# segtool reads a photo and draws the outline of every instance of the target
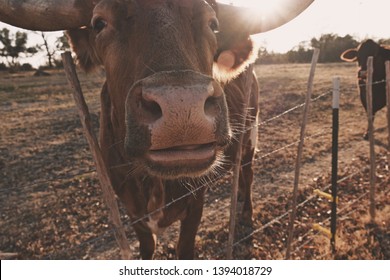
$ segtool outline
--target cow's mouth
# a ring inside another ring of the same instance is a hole
[[[216,147],[216,143],[206,143],[208,144],[190,145],[180,146],[163,149],[149,150],[147,158],[148,158],[149,167],[154,171],[170,177],[179,177],[181,176],[190,177],[203,172],[209,168],[213,164],[216,159],[217,150]]]
[[[149,152],[149,159],[153,162],[166,166],[170,166],[174,167],[182,165],[194,165],[194,166],[208,162],[215,157],[215,143],[211,143],[207,144],[195,145],[190,145],[174,147],[165,149],[151,150]]]

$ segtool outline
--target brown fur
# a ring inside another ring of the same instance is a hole
[[[253,72],[245,69],[253,47],[247,36],[228,39],[231,49],[236,55],[234,66],[230,71],[230,82],[223,84],[213,78],[213,64],[220,52],[216,36],[208,25],[215,17],[213,10],[217,7],[214,1],[208,0],[209,6],[200,0],[185,0],[114,1],[102,0],[95,8],[92,21],[97,27],[96,22],[102,20],[108,24],[101,30],[84,29],[68,31],[68,35],[82,67],[88,71],[101,64],[106,71],[107,79],[101,94],[100,142],[105,162],[109,169],[112,184],[117,194],[126,207],[132,221],[136,221],[134,228],[140,242],[140,254],[143,259],[152,259],[155,246],[154,234],[178,220],[182,223],[177,248],[177,258],[182,259],[194,258],[195,237],[202,215],[204,194],[207,188],[205,184],[232,164],[223,165],[218,161],[233,161],[236,149],[243,148],[243,162],[248,164],[241,170],[240,181],[244,202],[243,215],[247,222],[251,222],[252,210],[250,190],[253,175],[251,163],[254,152],[253,129],[245,129],[254,124],[258,110],[258,86]],[[148,159],[151,147],[166,147],[173,149],[202,145],[214,142],[216,152],[213,161],[190,165],[186,160],[174,167],[155,164]],[[231,125],[237,134],[237,128],[245,133],[244,145],[240,148],[234,138],[228,147]],[[248,114],[245,127],[234,127]],[[249,109],[244,107],[249,93],[250,99]],[[224,44],[223,50],[229,49],[229,45]]]

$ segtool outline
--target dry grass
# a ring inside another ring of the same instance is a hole
[[[22,259],[63,258],[89,259],[118,258],[119,254],[107,217],[107,212],[103,204],[92,161],[74,106],[70,90],[62,71],[54,71],[50,77],[31,77],[32,73],[13,75],[0,72],[0,237],[0,252],[15,253]],[[339,227],[337,242],[338,254],[334,257],[329,250],[329,240],[311,230],[311,223],[318,222],[329,227],[329,203],[317,198],[311,200],[300,209],[293,246],[295,259],[328,259],[337,258],[360,259],[380,259],[389,258],[389,219],[390,213],[388,189],[390,182],[385,156],[387,126],[384,111],[378,113],[375,121],[376,133],[376,151],[378,155],[377,227],[370,227],[366,217],[368,210],[368,195],[356,200],[368,190],[367,173],[368,144],[361,137],[366,127],[366,118],[357,93],[355,66],[351,64],[318,64],[315,78],[314,97],[329,93],[312,103],[307,133],[311,137],[305,141],[305,145],[300,185],[300,202],[313,196],[313,189],[327,186],[330,182],[331,122],[331,98],[332,78],[340,75],[342,88],[340,115],[339,165],[341,178],[358,172],[340,186],[340,209],[346,208],[339,216]],[[245,237],[249,232],[254,234],[234,248],[234,256],[238,259],[284,259],[287,219],[282,218],[263,230],[256,231],[268,222],[286,213],[292,188],[295,157],[302,112],[300,108],[259,127],[259,145],[254,168],[255,178],[253,187],[255,210],[254,229],[238,228],[238,238]],[[303,102],[306,91],[306,85],[310,65],[266,65],[255,68],[259,78],[261,93],[260,104],[262,121],[268,120]],[[230,182],[228,177],[220,180],[207,194],[204,214],[197,239],[198,259],[224,258],[227,234]],[[96,128],[98,124],[99,108],[99,89],[103,81],[101,74],[89,76],[79,74]],[[164,259],[174,258],[173,249],[177,235],[177,224],[161,237],[157,252],[157,258]],[[136,255],[138,245],[130,226],[128,231],[132,249]],[[129,219],[123,211],[122,216],[124,223],[129,225]]]

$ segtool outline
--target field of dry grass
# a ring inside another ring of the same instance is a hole
[[[102,198],[91,158],[71,95],[71,91],[62,71],[54,71],[50,77],[33,77],[31,73],[14,74],[0,73],[0,252],[16,253],[18,259],[103,259],[120,257]],[[317,69],[313,96],[316,100],[311,105],[301,171],[299,201],[303,203],[298,212],[292,258],[297,259],[390,259],[390,224],[389,167],[386,162],[387,128],[385,110],[380,111],[375,120],[375,146],[378,164],[377,171],[376,207],[377,211],[376,224],[370,224],[368,213],[368,142],[362,139],[367,121],[357,93],[355,65],[344,64],[320,64]],[[288,221],[287,212],[294,179],[294,167],[302,114],[302,106],[271,121],[271,119],[304,102],[309,68],[306,64],[287,65],[261,65],[256,67],[261,89],[260,105],[262,122],[259,128],[259,141],[255,164],[254,196],[255,216],[253,228],[238,227],[234,255],[235,259],[282,259],[284,255]],[[197,240],[197,259],[223,259],[225,254],[230,198],[230,177],[226,176],[208,190],[204,213]],[[330,203],[313,195],[313,190],[317,188],[329,189],[331,164],[331,92],[333,76],[339,76],[341,81],[339,160],[339,177],[345,179],[340,184],[340,195],[337,240],[337,255],[332,255],[329,249],[329,239],[310,228],[314,222],[328,227]],[[87,76],[79,74],[96,129],[99,121],[99,89],[103,81],[102,74]],[[160,237],[156,258],[163,259],[174,259],[174,246],[177,235],[177,224]],[[126,213],[121,209],[133,252],[137,256],[137,243]]]

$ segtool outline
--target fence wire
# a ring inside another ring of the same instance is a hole
[[[358,203],[361,200],[365,197],[369,195],[368,191],[362,194],[352,201],[351,201],[345,206],[338,211],[338,219],[342,221],[342,218],[347,217],[351,212],[351,211],[343,215],[339,216],[341,213],[347,210]],[[313,235],[313,237],[308,239],[294,250],[293,253],[299,251],[305,246],[314,240],[314,237],[319,235],[322,233],[318,232],[313,233],[313,230],[309,230],[307,233],[302,236],[303,237],[310,236],[308,235]],[[330,220],[330,216],[329,217],[325,219],[320,223],[324,224]],[[387,196],[390,194],[390,190],[389,190],[383,195]],[[352,174],[353,176],[349,176],[347,177],[352,177],[360,172],[359,172]],[[328,253],[323,254],[327,256]],[[297,240],[293,243],[296,244]]]
[[[212,184],[223,178],[227,174],[223,174],[214,178],[206,184],[202,184],[198,187],[195,188],[184,195],[176,199],[138,219],[131,222],[127,221],[123,223],[128,230],[135,224],[149,218],[154,214],[161,211],[180,200],[186,198],[202,188],[207,187],[207,185]],[[88,245],[94,244],[114,234],[114,230],[110,230],[101,235],[82,242],[79,244],[70,248],[48,254],[42,257],[44,259],[52,259],[64,252],[82,248]],[[306,103],[301,103],[279,114],[248,128],[246,128],[240,133],[244,133],[252,129],[262,126],[267,125],[272,122],[279,119],[288,114],[303,107]],[[249,234],[234,243],[232,247],[235,247],[248,239],[279,221],[288,215],[290,211],[286,212],[263,225],[259,228],[255,229]],[[298,144],[301,140],[298,140],[272,151],[259,156],[258,159],[263,159],[277,153],[287,149]],[[325,135],[330,132],[330,126],[310,136],[305,137],[305,139],[311,139]],[[326,96],[331,94],[333,90],[331,90],[312,98],[311,102],[315,102]],[[318,195],[312,195],[304,201],[297,205],[299,209]],[[339,180],[339,183],[352,177],[360,173],[362,171],[358,171]],[[373,82],[372,85],[386,83],[386,79],[381,81]],[[77,176],[81,176],[92,173],[95,170],[90,170]],[[356,90],[356,86],[341,89],[341,91],[345,91],[347,89],[352,89]],[[294,251],[296,251],[306,245],[303,244]],[[248,162],[241,165],[245,166],[252,163]],[[329,188],[330,184],[322,189],[322,190]],[[348,204],[345,208],[352,206],[354,204]],[[227,249],[225,248],[220,250],[220,253]],[[0,191],[1,194],[5,191]],[[90,90],[89,86],[87,89]],[[359,197],[357,200],[362,198]],[[307,234],[311,232],[310,230]]]

